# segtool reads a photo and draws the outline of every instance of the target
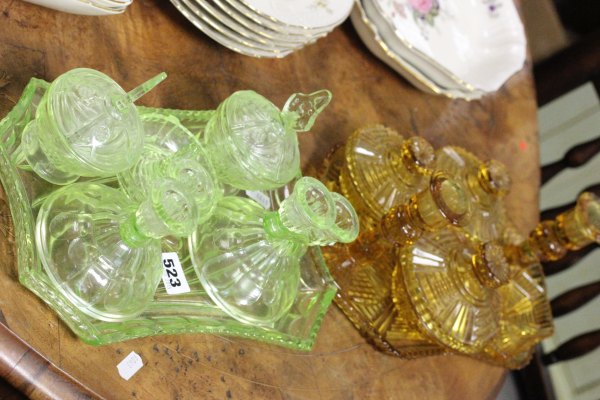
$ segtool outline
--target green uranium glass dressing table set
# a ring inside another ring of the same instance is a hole
[[[95,345],[158,334],[205,332],[246,337],[302,350],[309,350],[336,289],[317,246],[355,239],[358,232],[358,218],[347,200],[312,178],[301,178],[297,133],[309,130],[332,96],[328,91],[292,95],[282,111],[256,92],[236,91],[214,111],[184,111],[136,107],[133,102],[167,77],[163,73],[127,93],[108,76],[90,69],[74,69],[63,74],[51,83],[32,78],[14,109],[0,122],[2,177],[14,216],[20,281],[53,308],[80,339]],[[184,285],[190,290],[177,291]]]

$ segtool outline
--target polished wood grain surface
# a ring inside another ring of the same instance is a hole
[[[365,124],[384,123],[406,134],[422,135],[436,146],[451,144],[463,146],[482,157],[495,157],[507,164],[514,183],[508,199],[512,219],[523,233],[533,227],[537,220],[539,173],[535,97],[529,65],[512,77],[500,91],[472,103],[429,95],[418,91],[368,52],[348,21],[325,38],[281,60],[256,59],[239,55],[208,39],[164,0],[136,0],[123,15],[107,17],[72,16],[14,0],[0,0],[0,77],[0,116],[7,114],[31,76],[51,80],[72,67],[90,67],[105,72],[129,90],[160,71],[166,71],[170,77],[138,103],[149,106],[188,109],[212,109],[236,89],[254,89],[281,106],[291,93],[328,88],[335,97],[311,132],[300,137],[304,168],[317,165],[333,144],[344,140],[353,130]],[[254,342],[211,335],[158,336],[99,347],[88,346],[77,339],[43,302],[18,283],[12,227],[4,193],[0,197],[0,307],[9,331],[1,331],[0,373],[33,398],[81,396],[99,396],[118,399],[278,398],[293,399],[494,399],[506,371],[457,355],[406,361],[384,355],[369,346],[334,305],[329,309],[312,352],[303,353]],[[131,350],[141,355],[145,366],[127,382],[119,377],[116,366]],[[58,391],[51,392],[35,389],[40,385],[51,386],[49,375],[58,382],[68,378],[70,385],[54,385]],[[36,363],[29,363],[30,354],[39,354]],[[15,341],[13,333],[19,336],[24,342]]]

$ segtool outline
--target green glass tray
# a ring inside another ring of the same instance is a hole
[[[44,181],[21,165],[18,169],[10,159],[19,145],[22,130],[35,114],[37,104],[49,86],[48,82],[33,78],[25,88],[21,97],[15,106],[0,123],[0,179],[7,194],[14,223],[17,248],[19,281],[49,305],[71,329],[77,335],[86,343],[97,345],[154,335],[189,333],[209,333],[249,338],[294,349],[307,351],[311,349],[324,316],[336,292],[336,286],[325,264],[319,247],[310,248],[302,261],[300,285],[295,303],[287,315],[268,327],[260,327],[244,324],[230,317],[218,308],[204,291],[196,276],[186,251],[185,239],[178,242],[163,242],[163,251],[177,251],[179,255],[191,292],[178,295],[168,295],[161,281],[152,301],[145,312],[135,319],[122,322],[107,322],[93,319],[72,306],[62,294],[52,286],[36,253],[34,238],[35,219],[42,199],[58,187]],[[138,107],[140,113],[150,112],[172,115],[178,118],[190,131],[201,135],[208,119],[214,111],[191,111]],[[263,193],[274,210],[289,189],[285,187],[277,191]],[[116,184],[116,179],[104,179],[106,184]],[[156,268],[161,268],[159,259]]]

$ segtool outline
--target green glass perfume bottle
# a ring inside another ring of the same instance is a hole
[[[42,178],[54,184],[63,185],[74,182],[81,176],[90,177],[99,177],[110,176],[133,165],[140,156],[143,145],[143,132],[137,109],[133,103],[165,78],[166,74],[162,73],[127,93],[111,78],[95,70],[79,68],[69,71],[59,76],[50,86],[42,98],[36,110],[35,117],[25,128],[22,135],[20,148],[15,155],[15,165],[25,161]]]
[[[177,118],[153,113],[144,113],[141,117],[142,124],[145,134],[144,149],[140,158],[134,166],[117,174],[120,188],[132,199],[137,202],[143,201],[150,193],[157,180],[172,179],[184,185],[196,203],[198,211],[198,224],[206,221],[211,215],[217,203],[222,196],[223,190],[217,178],[216,173],[205,150],[191,132],[181,124]]]
[[[296,296],[300,276],[299,261],[310,246],[353,241],[358,233],[358,219],[354,210],[347,200],[341,196],[331,194],[322,183],[312,178],[305,177],[298,180],[291,195],[282,202],[278,211],[267,211],[252,199],[237,197],[225,197],[219,202],[211,219],[197,229],[189,239],[189,249],[194,267],[204,288],[217,305],[234,318],[243,322],[258,325],[269,326],[279,319],[288,311]]]
[[[162,275],[160,238],[168,235],[185,236],[190,235],[197,224],[197,209],[185,187],[173,180],[156,181],[148,200],[137,206],[120,190],[96,183],[75,183],[52,192],[41,205],[36,222],[35,236],[38,255],[50,280],[63,295],[82,312],[96,319],[107,321],[122,321],[140,314],[152,298]]]
[[[237,91],[221,103],[209,121],[204,132],[203,142],[220,179],[224,183],[243,190],[266,190],[278,188],[300,175],[300,159],[298,146],[297,133],[310,130],[319,114],[331,101],[331,93],[325,89],[308,95],[298,93],[291,96],[281,111],[267,99],[252,91]]]

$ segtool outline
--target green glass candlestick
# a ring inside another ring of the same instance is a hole
[[[198,223],[202,223],[210,217],[215,206],[223,194],[223,190],[217,178],[216,173],[205,150],[191,132],[186,128],[174,116],[166,116],[154,113],[145,113],[141,118],[143,127],[146,134],[143,153],[138,162],[131,168],[122,172],[117,175],[120,187],[129,197],[138,202],[143,201],[148,195],[157,181],[166,178],[175,180],[184,185],[192,196],[198,209]]]

